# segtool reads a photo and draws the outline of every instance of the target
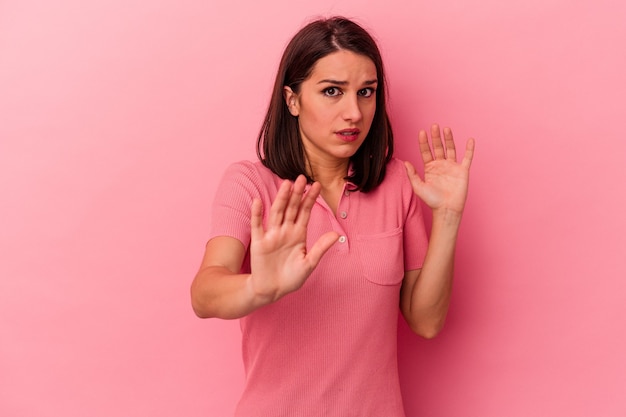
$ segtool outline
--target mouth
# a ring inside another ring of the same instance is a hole
[[[350,142],[356,140],[360,134],[360,130],[355,128],[353,129],[344,129],[336,132],[336,133],[342,140]]]

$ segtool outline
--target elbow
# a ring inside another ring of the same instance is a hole
[[[429,340],[434,338],[441,332],[442,328],[440,327],[428,327],[430,328],[426,328],[414,329],[413,331],[420,336],[425,339]]]
[[[434,338],[442,332],[444,326],[445,319],[440,320],[408,321],[409,326],[414,333],[425,339],[429,340]]]
[[[194,312],[197,317],[203,319],[211,318],[212,316],[207,312],[201,309],[192,306]]]
[[[193,311],[198,318],[204,319],[211,318],[212,316],[206,308],[192,298],[191,306],[192,306]]]
[[[193,311],[198,318],[205,319],[209,318],[214,317],[214,315],[209,306],[207,302],[202,299],[199,295],[197,290],[192,286],[191,291],[191,306]]]
[[[202,319],[217,318],[229,320],[242,317],[234,311],[222,308],[213,300],[203,297],[192,291],[191,298],[191,306],[193,311],[197,317]]]

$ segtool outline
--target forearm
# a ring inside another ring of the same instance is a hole
[[[236,274],[224,267],[210,266],[200,270],[193,281],[191,288],[191,295],[192,307],[197,316],[203,318],[209,318],[213,317],[225,319],[234,319],[243,317],[267,303],[254,293],[250,280],[250,274]]]
[[[461,217],[459,213],[449,212],[434,212],[430,240],[426,256],[421,270],[408,295],[408,305],[405,312],[408,321],[414,331],[426,337],[432,337],[438,333],[444,325],[449,306],[453,282],[455,249]]]

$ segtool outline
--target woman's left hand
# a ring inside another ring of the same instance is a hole
[[[451,130],[447,128],[443,129],[444,140],[442,140],[439,126],[435,124],[431,127],[432,149],[429,143],[426,131],[420,131],[418,139],[421,157],[424,164],[424,180],[420,178],[412,164],[405,162],[406,169],[414,191],[433,211],[452,212],[462,214],[467,196],[470,167],[473,157],[475,142],[470,138],[467,142],[464,156],[461,162],[457,162],[455,146]]]

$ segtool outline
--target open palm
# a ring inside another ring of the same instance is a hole
[[[470,167],[473,157],[475,143],[473,139],[469,139],[467,143],[464,156],[461,162],[457,162],[456,151],[452,133],[448,127],[443,129],[444,139],[442,140],[439,126],[434,124],[431,128],[432,148],[429,143],[426,131],[420,131],[418,139],[420,148],[420,153],[424,166],[424,179],[422,180],[412,165],[406,161],[407,172],[415,193],[434,211],[441,210],[448,210],[462,214],[467,196]]]
[[[257,199],[253,202],[251,221],[251,244],[250,248],[252,279],[255,294],[268,299],[272,302],[301,287],[317,265],[324,254],[335,242],[339,235],[335,232],[327,232],[316,241],[311,248],[306,248],[306,233],[311,210],[320,191],[320,183],[314,183],[305,195],[306,178],[300,175],[294,183],[284,181],[270,209],[266,227],[263,226],[261,201]]]

